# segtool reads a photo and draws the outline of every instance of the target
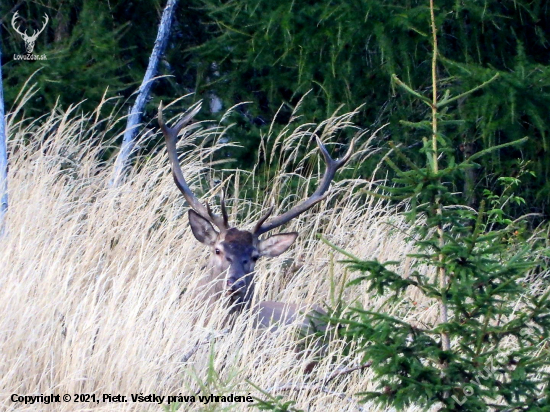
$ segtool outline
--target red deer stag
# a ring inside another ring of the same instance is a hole
[[[317,189],[309,198],[281,215],[268,220],[273,210],[273,206],[259,219],[252,231],[242,230],[230,226],[223,195],[221,197],[221,215],[214,214],[208,203],[202,204],[186,183],[177,155],[176,145],[177,135],[198,111],[200,106],[179,121],[174,127],[170,128],[164,123],[161,103],[158,110],[158,121],[166,142],[170,162],[175,183],[191,207],[188,212],[191,229],[196,239],[211,248],[210,262],[211,272],[202,280],[201,284],[210,287],[208,295],[211,302],[225,295],[229,297],[231,304],[229,311],[234,313],[250,307],[254,291],[254,273],[256,261],[261,257],[275,257],[286,251],[299,235],[295,232],[277,234],[261,239],[262,235],[290,221],[327,197],[330,184],[336,173],[350,158],[353,150],[353,141],[344,157],[339,160],[333,160],[317,136],[317,143],[327,165],[326,170]],[[289,324],[295,322],[302,313],[299,305],[270,301],[262,301],[254,308],[258,314],[257,324],[263,327],[267,327],[281,323]],[[301,317],[301,329],[308,328],[310,319]]]

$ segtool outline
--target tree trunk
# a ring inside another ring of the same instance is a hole
[[[6,126],[4,108],[3,89],[1,59],[2,55],[1,50],[1,43],[0,45],[0,236],[4,233],[5,225],[4,219],[8,208],[8,194],[7,187],[8,179],[7,174],[8,170],[7,147],[7,141]]]
[[[150,57],[148,66],[137,96],[136,100],[130,112],[121,148],[116,160],[112,177],[110,182],[110,186],[118,186],[123,175],[126,165],[135,145],[134,138],[141,119],[141,115],[147,102],[154,77],[157,71],[158,63],[165,50],[169,35],[173,16],[177,2],[177,0],[168,0],[162,16],[153,50]]]

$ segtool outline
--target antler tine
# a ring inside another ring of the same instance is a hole
[[[16,23],[17,19],[19,16],[19,15],[18,11],[16,11],[13,16],[12,19],[11,24],[12,22],[12,26],[17,33],[23,36],[26,36],[26,30],[23,34],[19,29],[19,24]]]
[[[45,21],[41,29],[35,34],[33,29],[33,38],[37,38],[39,34],[41,34],[44,30],[49,21],[49,18],[47,14],[44,14],[45,20]]]
[[[259,219],[254,228],[253,233],[258,235],[265,232],[263,232],[259,233],[259,231],[264,222],[267,220],[272,213],[274,209],[274,206],[271,206],[265,214]]]
[[[229,227],[228,222],[228,215],[225,202],[225,191],[222,187],[221,191],[220,200],[220,204],[222,216],[224,223],[225,227],[227,228]]]
[[[224,230],[229,228],[228,219],[228,215],[225,203],[225,193],[223,189],[221,189],[220,200],[221,210],[223,222],[223,229],[221,228],[219,229]],[[215,221],[213,220],[219,219],[219,216],[215,215],[211,208],[209,203],[207,203],[206,206],[210,220]]]
[[[163,105],[161,101],[158,111],[158,122],[165,138],[169,158],[172,168],[172,174],[176,185],[192,208],[201,216],[215,225],[222,231],[226,231],[228,227],[227,220],[227,213],[222,217],[215,215],[210,209],[209,205],[205,206],[199,200],[191,190],[186,182],[178,159],[176,145],[177,136],[183,127],[188,124],[195,115],[200,111],[201,107],[200,103],[195,106],[188,115],[184,116],[173,128],[167,127],[162,116]],[[224,214],[225,205],[221,207]]]
[[[310,197],[302,203],[295,206],[290,210],[281,215],[274,218],[265,225],[264,222],[272,211],[271,209],[265,216],[260,219],[255,227],[254,234],[258,236],[286,223],[303,213],[328,196],[328,190],[337,170],[347,163],[351,157],[353,152],[355,141],[355,137],[351,142],[348,150],[342,159],[336,160],[332,159],[326,148],[322,143],[318,136],[316,136],[316,141],[327,165],[325,172],[318,187]]]

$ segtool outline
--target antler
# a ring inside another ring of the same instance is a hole
[[[18,12],[15,12],[12,18],[12,22],[11,20],[12,26],[17,33],[22,36],[25,37],[27,36],[25,30],[25,33],[21,32],[18,25],[16,27],[16,21],[19,16]]]
[[[328,196],[328,193],[324,193],[328,190],[337,170],[345,164],[351,157],[354,146],[354,139],[350,144],[348,151],[342,159],[337,160],[333,160],[325,147],[316,135],[316,141],[327,165],[325,173],[318,187],[310,197],[302,203],[295,206],[290,210],[281,215],[274,218],[269,223],[264,223],[273,211],[272,206],[265,215],[260,218],[254,229],[254,234],[258,236],[286,223],[303,213]]]
[[[218,227],[220,231],[224,232],[229,228],[228,223],[228,217],[225,205],[225,197],[223,191],[221,197],[221,207],[222,217],[213,213],[208,203],[204,206],[190,189],[184,178],[177,154],[176,145],[177,136],[181,129],[188,124],[191,120],[201,109],[200,103],[188,114],[185,116],[172,128],[165,125],[162,114],[163,106],[161,101],[158,110],[158,122],[165,138],[169,158],[172,168],[172,172],[175,183],[193,210],[195,210],[198,214]]]
[[[12,26],[17,33],[21,35],[24,39],[32,40],[36,40],[36,39],[40,33],[44,30],[46,26],[49,21],[49,18],[47,14],[44,14],[45,20],[45,21],[41,29],[37,32],[33,29],[33,34],[30,36],[26,35],[26,29],[25,32],[20,32],[18,24],[16,27],[16,21],[19,16],[18,12],[15,12],[15,13],[12,18]]]
[[[35,33],[34,29],[33,31],[33,35],[30,38],[35,41],[39,34],[43,32],[46,26],[49,21],[49,18],[47,14],[44,14],[45,20],[45,21],[42,27],[39,31]]]

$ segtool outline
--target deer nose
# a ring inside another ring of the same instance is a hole
[[[238,288],[237,279],[233,278],[229,278],[226,282],[226,288],[232,291],[236,291]]]

